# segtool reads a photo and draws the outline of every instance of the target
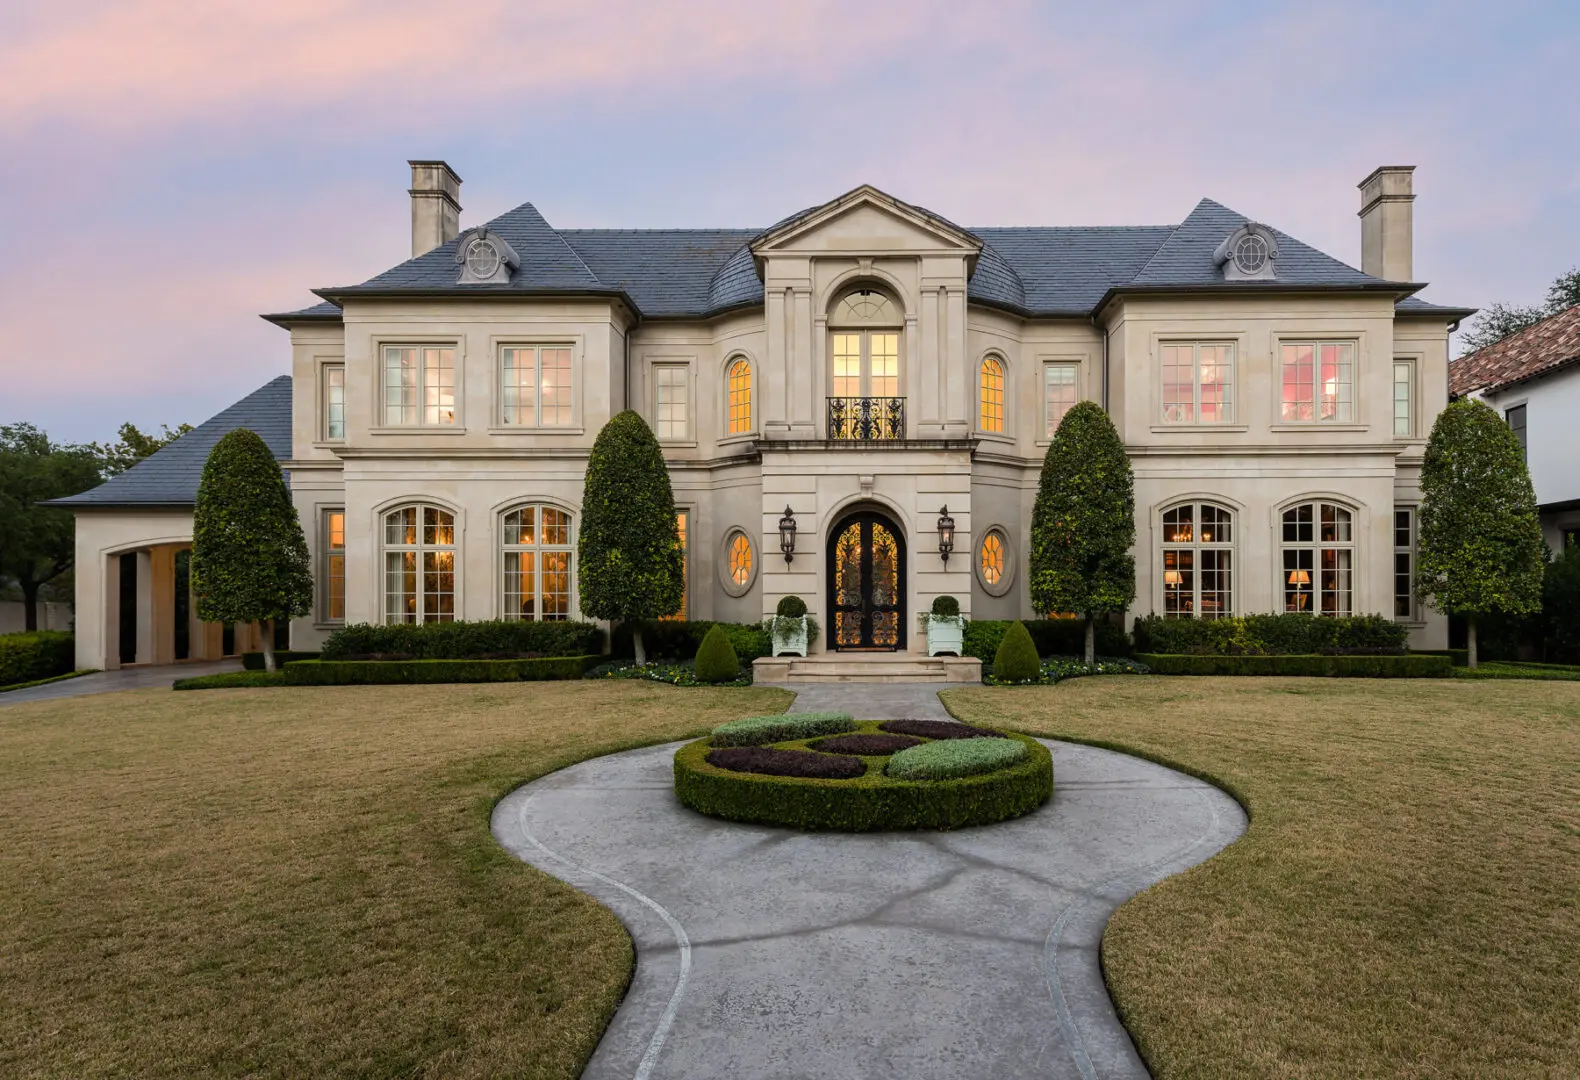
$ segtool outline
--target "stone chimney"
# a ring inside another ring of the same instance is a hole
[[[1362,270],[1370,275],[1393,281],[1413,281],[1413,201],[1412,176],[1415,166],[1381,166],[1360,183],[1362,207],[1359,213],[1362,223]]]
[[[459,232],[460,205],[459,198],[461,179],[445,161],[412,160],[407,163],[411,166],[412,258],[418,257],[456,238]]]

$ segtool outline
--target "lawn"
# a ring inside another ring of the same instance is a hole
[[[720,721],[783,708],[789,694],[769,689],[686,690],[649,683],[613,682],[135,692],[0,707],[0,1075],[7,1077],[574,1077],[591,1052],[630,975],[633,951],[614,917],[589,899],[503,853],[487,830],[493,800],[518,783],[581,759],[639,744],[696,736]]]
[[[966,720],[1125,748],[1218,780],[1246,804],[1252,820],[1247,835],[1210,862],[1160,884],[1120,908],[1104,936],[1103,965],[1119,1011],[1159,1080],[1204,1077],[1574,1078],[1580,1075],[1580,684],[1558,682],[1124,677],[1081,678],[1050,687],[961,689],[945,695],[952,710]]]

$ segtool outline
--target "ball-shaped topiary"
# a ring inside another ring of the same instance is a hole
[[[695,676],[700,682],[717,683],[732,681],[740,675],[740,665],[738,657],[724,629],[715,623],[704,636],[695,658]]]
[[[776,612],[778,616],[786,618],[799,618],[805,616],[807,612],[807,605],[803,599],[795,595],[788,595],[781,598],[777,606]]]
[[[934,598],[931,608],[931,614],[935,616],[952,618],[958,616],[960,612],[959,603],[956,597],[948,595],[941,595]]]
[[[997,680],[1009,682],[1024,682],[1036,679],[1040,672],[1040,659],[1025,624],[1017,620],[1006,631],[997,650],[994,661],[993,674]]]

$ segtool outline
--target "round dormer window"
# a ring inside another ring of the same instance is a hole
[[[1239,239],[1233,250],[1233,257],[1236,267],[1240,273],[1248,276],[1260,274],[1268,264],[1269,248],[1267,243],[1258,233],[1252,232]]]
[[[498,249],[489,238],[476,238],[468,245],[466,256],[467,270],[474,279],[488,279],[496,274],[501,264],[501,256]]]

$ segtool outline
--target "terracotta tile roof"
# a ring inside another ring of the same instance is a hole
[[[1457,396],[1475,391],[1494,392],[1513,384],[1580,362],[1580,305],[1576,305],[1482,349],[1455,360],[1450,366],[1450,391]]]

